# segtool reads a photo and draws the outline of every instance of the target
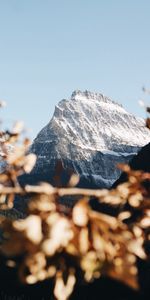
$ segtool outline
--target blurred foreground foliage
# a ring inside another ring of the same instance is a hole
[[[67,300],[77,285],[85,281],[90,282],[101,276],[107,276],[119,280],[135,289],[139,288],[137,260],[139,258],[144,261],[149,261],[150,255],[146,244],[150,243],[150,192],[149,187],[150,173],[145,173],[141,171],[132,171],[128,165],[121,165],[120,168],[128,174],[128,181],[111,190],[92,190],[76,188],[77,176],[73,175],[70,180],[70,186],[65,188],[60,188],[54,187],[47,183],[40,183],[36,186],[25,185],[21,187],[17,178],[25,172],[29,174],[36,162],[36,158],[34,154],[28,154],[27,151],[30,141],[27,139],[20,140],[22,129],[22,122],[16,123],[11,131],[2,131],[0,135],[1,155],[3,162],[3,169],[0,175],[0,227],[3,233],[3,240],[0,246],[0,258],[5,257],[7,266],[11,268],[17,268],[20,280],[24,283],[31,284],[48,279],[53,280],[54,284],[53,292],[56,299],[61,300]],[[26,214],[23,218],[19,218],[19,214],[14,208],[14,203],[15,195],[29,195],[31,199],[28,204],[28,208]],[[101,211],[95,211],[91,208],[90,201],[92,197],[99,203],[103,203],[111,209],[117,209],[116,215],[112,216]],[[69,195],[70,197],[79,196],[79,201],[71,208],[67,207],[58,201],[60,198]],[[147,127],[150,122],[147,120]]]

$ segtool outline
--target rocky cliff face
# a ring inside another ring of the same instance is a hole
[[[109,188],[116,180],[120,176],[120,171],[116,168],[117,163],[123,162],[127,163],[142,147],[150,141],[150,131],[146,128],[143,120],[127,112],[122,106],[106,97],[101,94],[88,92],[75,91],[69,100],[63,100],[59,102],[55,109],[54,115],[48,124],[40,132],[32,144],[30,151],[37,155],[37,163],[30,176],[31,181],[37,181],[46,180],[54,184],[53,178],[55,173],[57,162],[61,161],[64,170],[71,170],[80,175],[80,186],[89,187]]]

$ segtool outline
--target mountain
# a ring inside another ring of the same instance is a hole
[[[62,99],[55,108],[54,115],[50,121],[40,132],[35,139],[29,151],[37,154],[37,163],[33,170],[29,176],[23,177],[22,181],[26,180],[26,182],[34,183],[45,180],[50,182],[55,185],[56,183],[56,172],[60,173],[60,169],[58,165],[61,163],[62,167],[62,184],[66,183],[68,179],[67,174],[73,172],[80,175],[80,179],[79,186],[95,188],[110,188],[120,175],[120,171],[116,166],[118,163],[129,162],[138,152],[142,147],[150,141],[150,131],[145,126],[144,120],[129,113],[119,104],[101,94],[97,93],[75,91],[69,100]]]

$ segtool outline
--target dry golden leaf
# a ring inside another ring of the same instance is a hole
[[[16,266],[16,262],[12,260],[8,260],[6,263],[7,266],[11,268],[14,268]]]
[[[35,154],[32,153],[26,156],[25,157],[24,166],[24,170],[26,173],[30,173],[34,166],[35,166],[36,160],[37,158]]]
[[[47,223],[54,221],[54,223],[52,223],[49,234],[49,239],[46,239],[43,243],[42,247],[45,254],[50,256],[54,254],[60,247],[66,247],[71,239],[73,239],[74,235],[74,233],[71,227],[70,221],[66,219],[68,218],[61,217],[57,217],[57,214],[53,214],[53,219],[49,220],[49,222]]]
[[[46,259],[44,253],[40,252],[37,252],[37,253],[29,255],[25,260],[24,264],[28,270],[29,276],[26,277],[26,282],[32,284],[34,279],[34,282],[45,280],[47,278],[46,263]],[[32,275],[33,277],[30,276]],[[21,275],[23,275],[22,273]]]
[[[54,255],[58,248],[59,248],[58,243],[57,245],[55,238],[54,240],[52,239],[46,239],[42,244],[42,251],[46,254],[44,255],[50,256]]]
[[[81,260],[81,267],[85,274],[84,276],[85,276],[86,281],[90,281],[94,277],[95,271],[97,275],[97,272],[99,272],[99,276],[100,276],[100,272],[103,262],[98,260],[97,255],[98,254],[94,251],[90,251],[84,255]]]
[[[68,219],[63,217],[60,217],[58,221],[52,226],[51,233],[51,238],[57,241],[58,246],[67,246],[68,242],[72,239],[74,235],[72,230],[71,225]]]
[[[83,228],[80,230],[79,237],[79,248],[81,253],[83,254],[87,252],[89,248],[89,237],[88,230],[87,228]]]
[[[26,283],[29,284],[35,284],[37,281],[37,279],[35,275],[29,274],[31,275],[27,275],[26,279]]]
[[[130,205],[134,207],[138,207],[143,199],[143,197],[141,193],[142,192],[138,192],[137,190],[137,192],[129,197],[129,201],[128,199]]]
[[[56,211],[56,204],[52,201],[54,200],[53,197],[51,197],[45,194],[40,195],[36,196],[36,198],[31,201],[30,200],[29,207],[30,212],[39,210],[41,212],[49,212]]]
[[[130,252],[142,259],[146,259],[146,254],[143,248],[143,239],[141,238],[137,239],[139,240],[134,240],[129,242],[127,246],[127,247],[129,251]]]
[[[75,275],[71,273],[68,276],[68,278],[66,284],[64,283],[63,278],[61,273],[59,272],[56,278],[56,281],[54,290],[54,294],[57,300],[67,300],[71,294],[75,285],[76,281]]]
[[[75,174],[73,174],[70,179],[68,185],[68,186],[72,187],[76,186],[79,182],[80,178],[79,175]]]
[[[41,220],[39,216],[31,215],[30,216],[23,220],[15,221],[13,222],[13,226],[16,230],[25,232],[27,238],[33,242],[31,243],[38,244],[42,239],[42,235]]]
[[[74,206],[72,214],[73,221],[75,225],[82,227],[82,226],[86,226],[88,222],[89,219],[88,214],[88,209],[87,205],[83,204],[85,203],[79,202],[81,203],[78,203]]]
[[[48,276],[49,278],[50,276],[50,278],[55,276],[56,274],[56,266],[54,265],[50,265],[48,268],[47,272]]]
[[[99,232],[97,230],[93,229],[92,232],[93,245],[94,249],[100,253],[101,253],[101,257],[103,254],[103,259],[105,255],[104,253],[105,243]]]
[[[135,225],[134,227],[133,225],[133,232],[136,237],[136,238],[140,238],[142,235],[142,229]]]
[[[122,221],[127,219],[131,217],[131,212],[128,211],[125,211],[121,212],[118,216],[119,220],[121,220]]]
[[[124,183],[119,185],[116,189],[117,192],[119,192],[119,195],[118,195],[121,201],[121,198],[127,199],[128,195],[129,197],[130,191],[128,182],[126,183],[127,182]]]
[[[140,225],[142,228],[150,228],[150,217],[148,216],[149,217],[145,217],[141,220]]]
[[[60,217],[59,213],[54,211],[55,212],[53,212],[47,216],[47,219],[46,217],[45,221],[49,226],[50,231],[51,229],[51,227],[58,221]]]

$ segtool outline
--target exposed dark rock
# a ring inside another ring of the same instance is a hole
[[[150,172],[150,143],[149,143],[141,149],[139,153],[133,158],[129,164],[132,169],[135,170],[142,170],[146,172]],[[117,181],[113,184],[112,188],[114,188],[121,183],[127,181],[127,174],[124,172],[123,172]]]

